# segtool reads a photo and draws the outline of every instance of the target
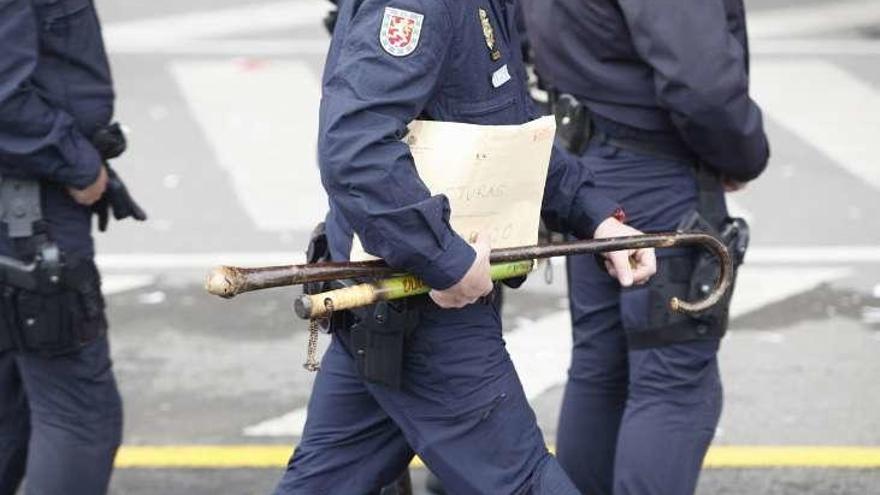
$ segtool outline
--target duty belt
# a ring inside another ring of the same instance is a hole
[[[58,287],[62,280],[64,267],[61,252],[57,245],[49,239],[42,213],[41,200],[41,187],[39,181],[0,176],[0,224],[4,225],[8,236],[15,244],[27,246],[28,256],[33,256],[33,260],[27,263],[11,257],[0,256],[0,284],[30,290],[51,291]]]
[[[614,147],[662,159],[694,163],[698,157],[674,134],[665,132],[654,132],[641,129],[617,122],[592,112],[587,105],[570,94],[551,92],[551,106],[557,121],[558,134],[564,146],[571,152],[577,155],[581,155],[592,138]]]

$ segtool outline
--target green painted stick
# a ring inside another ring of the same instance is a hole
[[[382,301],[394,300],[428,293],[432,289],[419,278],[410,275],[390,278],[330,291],[314,295],[303,295],[295,301],[295,310],[297,315],[304,319],[311,319],[325,317],[332,311],[350,309],[369,305]],[[499,281],[524,276],[532,271],[536,262],[532,260],[500,263],[491,265],[491,277],[493,281]]]

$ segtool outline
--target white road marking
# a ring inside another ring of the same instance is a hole
[[[273,39],[269,40],[237,39],[197,40],[182,40],[176,43],[150,44],[146,43],[138,44],[130,43],[117,45],[109,48],[111,53],[131,55],[146,54],[177,55],[220,55],[285,56],[318,56],[323,57],[327,53],[329,46],[329,39]]]
[[[817,39],[757,39],[750,43],[750,52],[755,55],[808,55],[813,57],[822,56],[853,55],[880,56],[880,42],[875,40],[853,39],[832,39],[821,38]]]
[[[531,400],[538,398],[542,393],[565,380],[568,366],[571,343],[569,315],[567,311],[561,311],[535,321],[523,320],[517,325],[517,330],[508,334],[505,338],[508,350],[517,368],[527,397]],[[265,437],[297,437],[302,435],[307,416],[307,408],[303,407],[278,417],[271,418],[243,429],[244,436]]]
[[[103,33],[109,52],[149,52],[190,40],[286,29],[307,26],[321,27],[321,20],[331,7],[325,2],[318,0],[298,0],[266,3],[250,4],[244,6],[167,16],[143,20],[108,23],[104,25]]]
[[[100,254],[95,258],[101,270],[116,271],[148,271],[204,269],[223,264],[250,267],[304,263],[304,257],[301,253],[281,251],[277,252],[211,252],[186,254],[138,253],[110,253]],[[750,268],[762,265],[833,265],[870,264],[880,263],[880,246],[837,246],[815,247],[792,246],[758,247],[750,248],[745,265]],[[565,272],[562,260],[557,257],[554,261],[554,279],[557,285],[565,282]],[[555,286],[546,286],[540,280],[536,287],[529,290],[544,291],[554,293],[560,290]],[[543,278],[543,269],[531,275],[530,280]]]
[[[264,421],[248,427],[244,428],[243,433],[245,436],[258,437],[274,437],[301,436],[304,429],[307,416],[307,408],[303,407],[281,416]]]
[[[193,270],[207,269],[220,265],[229,265],[245,267],[271,266],[302,263],[306,260],[304,254],[292,252],[219,252],[215,253],[170,254],[150,253],[104,254],[96,255],[96,262],[102,271],[148,271]]]
[[[880,169],[876,155],[876,145],[880,130],[880,93],[870,85],[831,63],[819,60],[770,61],[753,63],[752,78],[752,90],[754,97],[772,119],[784,126],[860,180],[880,190]]]
[[[540,395],[557,385],[565,382],[570,361],[572,342],[570,317],[568,311],[559,311],[534,321],[525,320],[518,322],[514,331],[505,335],[507,349],[515,365],[527,397],[531,400],[537,399]]]
[[[842,267],[813,267],[809,268],[773,267],[755,267],[745,264],[739,272],[737,283],[731,305],[731,316],[735,318],[769,305],[783,300],[816,287],[820,284],[834,281],[852,275],[853,269]]]
[[[777,246],[775,247],[758,247],[750,249],[746,257],[746,266],[761,265],[778,265],[795,264],[799,265],[836,264],[880,263],[880,246],[822,246],[814,247],[792,246]]]
[[[155,276],[139,274],[104,274],[102,277],[102,292],[106,295],[113,295],[150,286],[155,283]]]
[[[880,3],[875,0],[853,0],[849,1],[837,0],[832,2],[815,3],[762,11],[751,10],[748,14],[748,27],[750,36],[755,38],[813,35],[869,26],[880,22]]]
[[[326,196],[321,186],[316,162],[318,107],[320,98],[318,77],[310,67],[300,62],[290,61],[242,59],[230,61],[176,62],[171,65],[171,71],[182,89],[194,117],[204,131],[217,155],[217,159],[233,179],[240,202],[258,228],[269,231],[309,230],[322,218],[327,208]]]

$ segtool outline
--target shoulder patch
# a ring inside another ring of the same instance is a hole
[[[396,8],[386,7],[384,14],[380,32],[380,42],[383,49],[392,56],[401,57],[411,54],[417,48],[419,41],[424,19],[424,15]]]

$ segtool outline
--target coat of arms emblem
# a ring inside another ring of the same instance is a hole
[[[391,55],[399,57],[409,55],[417,48],[425,15],[403,10],[387,7],[385,10],[380,33],[380,42],[383,49]]]

